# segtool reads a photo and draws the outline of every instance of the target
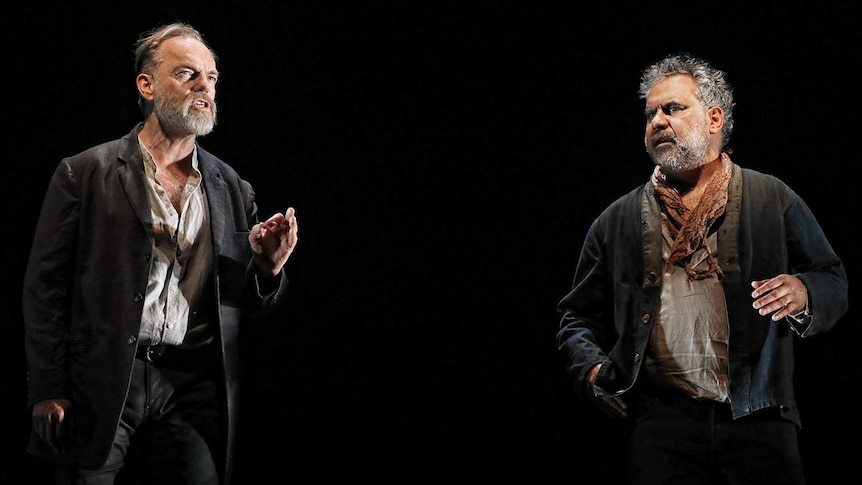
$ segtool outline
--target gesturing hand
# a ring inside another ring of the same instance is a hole
[[[750,294],[754,298],[753,307],[758,310],[760,315],[765,315],[772,313],[771,320],[777,321],[788,316],[797,314],[805,310],[808,304],[808,295],[806,286],[799,278],[786,274],[781,274],[769,279],[756,281],[750,283],[755,290]]]
[[[252,250],[254,263],[264,274],[275,275],[279,273],[297,245],[299,228],[294,208],[290,207],[283,214],[277,213],[265,221],[254,225],[251,230],[248,238]]]

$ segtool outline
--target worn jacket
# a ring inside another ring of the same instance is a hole
[[[775,177],[734,165],[726,210],[719,222],[717,255],[722,271],[721,282],[725,293],[729,323],[728,357],[731,405],[734,417],[741,417],[763,408],[778,407],[784,416],[801,426],[793,386],[794,358],[794,335],[805,338],[831,329],[848,309],[848,285],[845,268],[807,205],[794,191]],[[616,200],[598,216],[589,229],[580,255],[571,291],[558,303],[561,316],[558,344],[577,392],[583,392],[589,370],[596,364],[603,364],[596,381],[597,392],[615,396],[630,391],[641,374],[649,337],[659,306],[663,273],[661,212],[654,186],[649,182]],[[752,306],[751,281],[767,279],[783,273],[794,274],[806,284],[812,318],[805,327],[796,327],[785,321],[773,322],[769,315],[761,316]]]
[[[84,468],[97,468],[107,458],[127,393],[135,357],[154,240],[143,161],[137,135],[140,124],[122,138],[108,142],[61,161],[51,179],[37,225],[23,287],[23,313],[25,321],[25,345],[28,364],[28,405],[50,398],[68,398],[73,404],[73,458]],[[213,250],[213,286],[216,290],[215,307],[209,310],[217,317],[218,336],[226,396],[225,476],[230,476],[238,397],[238,338],[240,321],[246,316],[266,316],[285,295],[287,284],[283,271],[276,290],[262,296],[252,268],[248,233],[258,219],[253,187],[222,161],[198,146],[198,160],[209,207]],[[42,457],[51,454],[34,435],[29,451]]]

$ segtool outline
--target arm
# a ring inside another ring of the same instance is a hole
[[[37,435],[58,451],[61,442],[59,438],[64,434],[63,424],[70,406],[70,385],[66,367],[69,332],[69,323],[80,204],[77,185],[70,165],[65,161],[59,165],[50,182],[37,224],[23,285],[23,311],[25,327],[25,348],[28,366],[28,403],[32,408],[33,428]]]
[[[771,278],[752,282],[754,300],[753,305],[762,316],[772,313],[773,322],[788,318],[794,331],[804,337],[827,331],[833,327],[848,308],[848,283],[845,269],[841,260],[834,252],[823,231],[808,207],[801,199],[797,198],[785,214],[790,274],[780,274]]]
[[[574,382],[575,391],[580,395],[589,397],[597,377],[598,366],[611,362],[602,347],[613,341],[615,333],[611,322],[613,308],[608,305],[606,292],[605,259],[604,249],[598,234],[598,223],[594,222],[590,228],[581,251],[571,291],[558,303],[558,310],[561,315],[560,328],[557,334],[558,349],[565,355],[567,372]]]

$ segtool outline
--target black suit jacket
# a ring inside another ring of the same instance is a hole
[[[137,136],[141,123],[124,137],[95,147],[61,161],[50,181],[34,236],[23,288],[26,352],[28,363],[28,405],[47,399],[64,397],[72,400],[75,429],[72,458],[85,468],[99,467],[107,457],[125,400],[136,349],[153,247],[152,221],[141,152]],[[275,291],[262,296],[252,269],[248,233],[258,219],[253,187],[222,161],[198,146],[198,159],[209,206],[213,246],[213,279],[224,379],[227,398],[224,404],[229,424],[226,429],[224,472],[230,476],[238,397],[238,335],[242,317],[270,314],[286,291],[287,281],[283,271]],[[38,439],[32,439],[30,451],[39,456],[51,455]]]

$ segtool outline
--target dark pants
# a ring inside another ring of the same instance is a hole
[[[805,483],[797,436],[798,430],[795,424],[780,417],[777,410],[764,410],[733,421],[729,405],[708,400],[696,400],[675,391],[645,392],[637,401],[628,443],[629,477],[632,484],[641,485],[655,484],[714,485],[720,484],[739,485],[801,485]]]
[[[128,397],[114,439],[113,447],[106,462],[97,470],[70,470],[72,483],[79,485],[143,484],[152,485],[216,485],[220,482],[217,464],[223,460],[221,441],[221,395],[213,377],[214,361],[211,356],[180,351],[167,351],[163,359],[150,362],[141,357],[135,359]]]

